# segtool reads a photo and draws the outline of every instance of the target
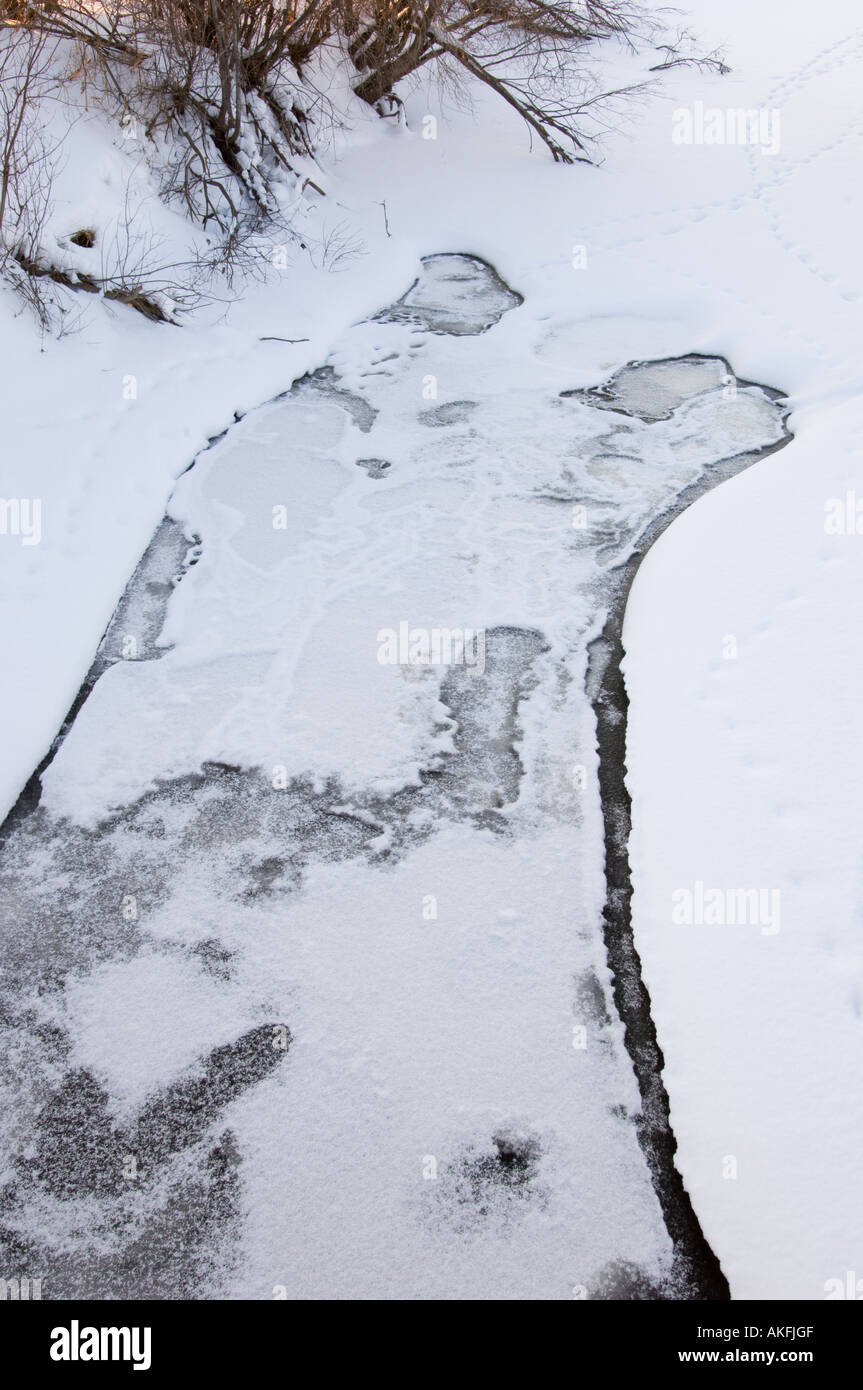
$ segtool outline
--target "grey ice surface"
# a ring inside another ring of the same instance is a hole
[[[441,254],[423,258],[419,278],[400,300],[375,315],[375,321],[415,324],[432,332],[459,336],[480,334],[496,324],[505,312],[519,305],[523,300],[503,282],[492,267],[477,257],[454,254]]]
[[[723,359],[692,355],[674,359],[636,363],[622,368],[604,387],[565,394],[583,399],[595,407],[618,411],[648,421],[669,419],[676,408],[692,398],[720,387],[733,388],[734,382]]]

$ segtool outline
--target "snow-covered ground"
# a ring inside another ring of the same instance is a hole
[[[739,375],[789,392],[795,441],[696,504],[651,551],[631,596],[626,632],[636,931],[666,1069],[680,1170],[735,1296],[816,1298],[860,1265],[863,1210],[855,1174],[860,1117],[859,800],[853,720],[859,537],[825,531],[825,504],[854,488],[860,440],[857,93],[863,44],[849,0],[822,6],[817,38],[802,4],[763,17],[735,1],[692,9],[704,42],[723,41],[734,72],[724,79],[684,71],[609,144],[602,169],[553,167],[505,113],[440,113],[433,92],[413,93],[405,131],[369,117],[330,161],[320,218],[362,237],[363,252],[336,273],[297,263],[221,316],[179,329],[147,324],[121,309],[90,305],[79,335],[41,343],[25,320],[5,317],[3,496],[41,500],[41,543],[3,535],[3,796],[8,807],[50,744],[179,475],[211,435],[329,361],[344,388],[379,411],[372,424],[314,387],[247,416],[181,480],[170,511],[202,539],[201,558],[172,596],[160,660],[115,664],[99,683],[45,779],[45,813],[75,821],[6,865],[17,929],[6,938],[16,991],[53,957],[67,989],[29,1000],[33,1076],[95,1075],[113,1119],[114,1147],[146,1150],[148,1095],[244,1032],[285,1021],[294,1036],[283,1067],[234,1102],[203,1203],[215,1226],[245,1208],[241,1254],[212,1284],[245,1295],[561,1297],[621,1289],[625,1264],[651,1287],[668,1275],[670,1248],[631,1121],[638,1095],[609,999],[598,923],[604,894],[592,719],[579,690],[585,639],[601,616],[602,590],[572,513],[580,503],[619,548],[704,465],[730,452],[722,431],[756,405],[726,382],[667,421],[628,421],[560,392],[596,386],[628,361],[697,353],[726,357]],[[423,257],[445,251],[483,256],[521,297],[484,336],[459,338],[365,319],[403,294]],[[486,629],[487,694],[378,662],[378,633],[401,623]],[[118,1278],[116,1235],[92,1227],[90,1168],[64,1187],[39,1145],[30,1155],[44,1204],[15,1214],[24,1250],[45,1230],[78,1246],[91,1229],[91,1285]],[[72,132],[82,171],[64,230],[110,217],[133,155],[92,112]],[[780,148],[673,143],[674,111],[697,103],[781,112]],[[715,888],[779,890],[782,914],[747,925],[675,924],[673,893]],[[111,1185],[98,1200],[123,1205],[125,1247],[141,1220],[136,1273],[160,1267],[147,1197]],[[181,1170],[197,1130],[184,1134],[159,1196],[194,1213],[200,1173]],[[764,419],[746,424],[732,452],[770,442]],[[61,1027],[72,1052],[37,1045]],[[420,134],[426,112],[440,116],[435,140]],[[231,1197],[236,1145],[245,1194]],[[55,1129],[82,1104],[73,1086]],[[169,778],[180,798],[152,790],[153,777]],[[283,864],[285,836],[298,843],[297,864]]]

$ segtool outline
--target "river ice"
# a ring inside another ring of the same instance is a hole
[[[12,1263],[43,1277],[43,1297],[534,1298],[687,1296],[638,1138],[639,1093],[612,999],[601,926],[605,895],[595,722],[584,688],[588,644],[600,631],[622,567],[661,515],[711,469],[722,478],[785,437],[777,393],[735,379],[723,359],[694,357],[625,365],[597,389],[567,379],[560,332],[527,352],[519,326],[520,297],[475,256],[428,256],[414,285],[397,303],[349,331],[324,367],[230,428],[179,481],[169,512],[99,649],[95,684],[44,776],[39,809],[14,821],[0,863],[3,1047],[16,1064],[6,1085],[0,1221]],[[382,659],[383,634],[406,625],[421,650],[440,631],[483,633],[484,668]]]

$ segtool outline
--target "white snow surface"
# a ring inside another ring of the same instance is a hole
[[[632,591],[626,629],[635,929],[666,1067],[680,1170],[736,1297],[817,1298],[863,1260],[863,1203],[856,1171],[861,1132],[861,787],[856,727],[861,536],[825,533],[825,503],[861,487],[859,91],[863,42],[850,0],[827,0],[817,18],[799,2],[777,11],[732,1],[689,6],[704,43],[723,41],[734,72],[724,79],[684,71],[615,138],[600,169],[555,167],[481,94],[482,121],[444,111],[435,141],[418,134],[437,98],[423,88],[408,98],[406,131],[360,115],[361,129],[329,159],[327,189],[365,246],[338,274],[298,263],[221,314],[178,329],[148,324],[117,307],[87,304],[80,334],[43,343],[25,318],[3,314],[3,496],[42,499],[42,544],[0,536],[4,806],[10,806],[57,731],[128,577],[166,508],[202,537],[202,559],[172,597],[160,661],[117,664],[103,677],[44,782],[46,807],[86,825],[154,784],[213,760],[391,794],[452,745],[437,683],[372,661],[381,627],[512,624],[541,630],[571,681],[596,611],[582,596],[596,557],[577,554],[568,509],[533,502],[615,417],[556,400],[559,390],[593,386],[630,360],[695,352],[725,355],[739,375],[790,392],[794,442],[694,505],[650,552]],[[630,1122],[638,1097],[616,1025],[585,1056],[571,1047],[572,975],[608,982],[596,928],[602,900],[597,797],[572,792],[571,763],[596,770],[592,725],[564,680],[558,704],[522,703],[524,781],[511,817],[522,833],[505,843],[477,826],[449,825],[392,867],[386,897],[376,868],[358,861],[317,865],[289,911],[259,904],[212,925],[240,959],[236,984],[193,983],[185,955],[219,911],[218,885],[180,881],[170,910],[147,923],[158,952],[83,972],[68,994],[78,1062],[99,1074],[119,1111],[268,1008],[294,1030],[289,1070],[243,1101],[250,1217],[240,1295],[445,1297],[568,1297],[611,1261],[630,1261],[658,1278],[669,1249]],[[482,338],[446,339],[408,325],[362,322],[411,286],[421,257],[448,250],[483,256],[525,300]],[[421,1170],[430,1155],[446,1170],[502,1124],[542,1138],[540,1197],[466,1235]],[[661,420],[654,492],[626,488],[632,458],[617,448],[591,477],[637,531],[641,501],[654,511],[712,456],[728,413],[692,401],[682,464]],[[130,155],[92,112],[73,131],[79,180],[62,213],[70,229],[115,214]],[[673,145],[672,110],[693,103],[781,109],[782,149]],[[695,886],[780,889],[782,927],[673,925],[671,893]],[[253,410],[326,361],[382,410],[370,439],[330,401],[298,397]],[[479,415],[445,428],[415,423],[421,410],[475,398]],[[178,474],[237,411],[250,413],[174,487]],[[372,454],[393,464],[380,480],[355,465]],[[438,897],[438,919],[422,919],[425,895]],[[159,995],[159,1010],[142,1020],[139,1000]],[[288,526],[274,530],[270,510],[285,503]],[[437,376],[437,400],[421,397],[426,375]],[[149,1025],[160,1044],[140,1059]],[[451,459],[436,436],[455,430]]]

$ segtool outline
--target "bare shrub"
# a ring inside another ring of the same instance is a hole
[[[586,140],[579,128],[584,111],[600,97],[593,89],[586,49],[601,40],[615,39],[631,47],[647,23],[642,12],[627,0],[577,0],[571,4],[552,0],[373,0],[345,0],[344,24],[349,54],[361,77],[354,91],[372,105],[391,100],[396,84],[427,65],[466,74],[489,87],[518,113],[559,162],[586,157]],[[605,93],[606,100],[621,94]]]
[[[649,44],[661,56],[654,73],[688,62],[725,71],[716,55],[699,58],[690,35],[681,29],[667,44],[659,27],[634,0],[0,0],[0,255],[38,280],[96,290],[148,312],[165,294],[174,305],[195,303],[206,275],[223,277],[263,273],[274,233],[308,250],[290,226],[291,213],[312,181],[306,167],[335,113],[315,79],[315,64],[324,58],[346,65],[354,94],[383,114],[400,114],[399,84],[421,73],[433,74],[460,91],[479,81],[517,113],[558,162],[592,158],[592,143],[620,102],[647,88],[644,82],[608,92],[597,76],[596,45],[606,43],[634,50]],[[130,247],[98,278],[47,265],[39,247],[50,203],[53,155],[40,133],[37,106],[58,62],[61,51],[67,79],[81,83],[86,103],[96,100],[118,116],[127,132],[140,130],[162,180],[161,196],[181,205],[195,226],[205,232],[209,249],[198,254],[195,272],[167,290],[149,247],[135,246],[140,264],[130,273]],[[325,233],[318,260],[325,265],[341,265],[360,250],[341,223]]]
[[[53,79],[54,43],[46,33],[25,28],[0,32],[0,274],[34,310],[40,322],[46,327],[51,317],[53,298],[47,287],[33,283],[26,266],[36,260],[50,210],[52,189],[60,146],[44,134],[39,105]]]
[[[166,190],[183,198],[193,218],[229,231],[239,212],[238,200],[249,197],[266,213],[274,208],[272,180],[298,156],[312,154],[315,134],[309,108],[323,101],[307,79],[306,66],[325,47],[340,46],[355,70],[354,91],[363,100],[385,112],[397,107],[396,86],[422,69],[464,74],[486,85],[514,109],[559,161],[586,157],[585,114],[622,93],[597,91],[590,49],[602,40],[633,47],[656,38],[659,27],[634,0],[306,0],[37,0],[33,21],[88,48],[103,68],[103,86],[126,109],[137,108],[150,135],[162,128],[178,139],[182,151]],[[682,53],[682,30],[657,69],[681,62],[715,62]]]
[[[228,236],[234,235],[244,202],[251,202],[266,215],[275,211],[278,201],[273,192],[273,179],[292,168],[292,158],[313,152],[298,66],[329,34],[329,7],[316,0],[302,14],[276,0],[87,0],[40,4],[32,23],[77,43],[82,55],[72,70],[92,85],[97,74],[103,92],[124,116],[139,123],[148,139],[164,135],[176,150],[163,190],[168,197],[179,197],[193,220],[206,227],[213,224]]]

